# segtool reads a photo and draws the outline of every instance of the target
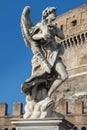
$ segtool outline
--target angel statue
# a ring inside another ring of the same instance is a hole
[[[27,47],[31,48],[32,51],[34,55],[32,59],[32,73],[30,78],[25,81],[22,85],[22,89],[23,93],[25,93],[27,97],[27,106],[29,102],[30,103],[34,105],[39,107],[42,108],[41,106],[45,101],[45,109],[48,107],[53,105],[53,101],[52,101],[51,97],[60,85],[66,80],[68,76],[65,65],[63,64],[60,53],[61,47],[56,41],[55,38],[55,36],[61,39],[63,39],[65,38],[63,33],[57,26],[53,21],[55,20],[56,16],[56,8],[54,7],[47,7],[42,13],[42,18],[41,22],[40,22],[35,25],[33,25],[31,21],[29,16],[30,14],[30,7],[28,6],[26,6],[23,10],[21,18],[21,28],[24,40]],[[32,118],[32,114],[28,112],[28,116],[27,117],[25,113],[25,118]],[[43,117],[45,116],[41,116],[41,112],[40,115],[35,117],[41,118],[39,117]],[[28,106],[25,107],[28,109]],[[34,107],[33,107],[34,109],[36,108]],[[31,110],[32,112],[32,107]],[[47,105],[46,103],[47,101]],[[25,110],[27,111],[29,110]],[[38,105],[39,104],[41,105]]]

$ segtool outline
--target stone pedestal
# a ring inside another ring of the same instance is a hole
[[[48,118],[50,119],[44,118],[46,119],[12,119],[11,122],[12,124],[16,125],[16,130],[68,130],[73,129],[73,127],[74,125],[66,120],[62,118],[52,119]]]

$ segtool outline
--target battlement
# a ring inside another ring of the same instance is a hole
[[[85,114],[86,114],[85,110],[83,109],[85,108],[84,105],[85,103],[82,101],[75,101],[71,104],[70,102],[63,101],[59,101],[57,107],[56,105],[56,110],[61,113],[65,115],[70,114],[82,114],[80,115]],[[13,114],[12,112],[11,117],[13,115],[14,116],[18,116],[23,115],[23,107],[24,107],[22,103],[14,103],[13,106]],[[8,105],[4,103],[0,103],[0,117],[7,116],[8,116]]]
[[[82,130],[81,128],[85,127],[86,129],[87,127],[87,111],[85,111],[86,106],[87,107],[85,102],[78,100],[77,100],[73,102],[61,101],[57,102],[56,105],[56,111],[59,113],[63,114],[67,120],[74,124],[75,124],[76,127],[74,128],[78,128]],[[10,120],[8,119],[19,118],[23,118],[23,110],[22,112],[23,104],[21,103],[14,103],[13,106],[13,113],[10,115],[8,115],[8,105],[4,103],[0,103],[0,129],[3,130],[3,129],[6,130],[12,130],[10,129],[14,130],[13,129],[15,130],[15,126],[11,124]]]
[[[61,101],[57,102],[56,105],[56,111],[59,113],[63,114],[67,120],[74,124],[75,124],[75,128],[78,128],[80,130],[80,129],[82,130],[82,128],[87,128],[87,111],[85,111],[86,106],[87,107],[85,102],[78,100],[77,100],[73,102]],[[13,113],[10,115],[8,115],[8,105],[4,103],[0,103],[0,129],[3,130],[12,130],[10,129],[14,130],[13,129],[15,130],[15,126],[11,124],[10,120],[8,119],[19,118],[23,118],[23,111],[22,111],[24,106],[23,105],[22,103],[14,103],[13,106]]]
[[[61,101],[58,103],[58,107],[56,109],[58,112],[64,115],[72,115],[70,114],[75,115],[83,115],[87,113],[85,112],[84,107],[85,103],[82,101],[77,100],[79,101],[69,102],[65,101]]]
[[[12,115],[15,116],[19,116],[23,114],[23,104],[21,103],[14,103],[13,106],[13,111]],[[0,103],[0,117],[7,116],[8,114],[8,105],[5,103]]]

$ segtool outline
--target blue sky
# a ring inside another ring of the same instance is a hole
[[[23,102],[21,103],[25,104],[25,96],[22,92],[21,94],[21,85],[31,74],[31,63],[32,53],[30,49],[25,46],[21,33],[20,25],[20,21],[21,15],[23,8],[27,5],[31,7],[31,19],[34,24],[40,21],[42,12],[43,8],[44,9],[48,6],[54,6],[58,8],[57,12],[57,16],[58,15],[62,14],[70,10],[80,6],[84,4],[87,4],[87,0],[0,0],[0,102],[7,103],[8,105],[9,112],[7,113],[12,113],[12,106],[14,102]]]

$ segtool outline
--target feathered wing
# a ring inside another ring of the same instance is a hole
[[[31,41],[30,30],[29,32],[30,29],[33,25],[30,19],[30,7],[28,6],[26,6],[23,10],[21,18],[21,29],[24,40],[25,44],[29,47],[32,45],[30,45]]]

